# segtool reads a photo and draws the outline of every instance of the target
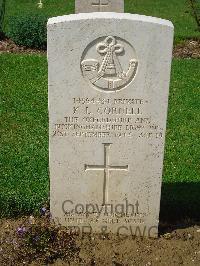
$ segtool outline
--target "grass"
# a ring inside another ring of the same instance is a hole
[[[200,114],[199,110],[200,104],[200,96],[199,92],[200,88],[199,78],[200,72],[200,60],[181,60],[176,59],[173,63],[171,85],[170,90],[168,119],[166,145],[165,151],[164,172],[163,179],[164,181],[162,193],[161,210],[161,217],[165,220],[169,220],[178,219],[182,217],[190,217],[199,220],[200,218],[200,206],[199,202],[200,198],[200,166],[199,162],[200,154],[200,145],[199,141],[200,137],[199,123],[200,119]]]
[[[200,38],[200,33],[197,29],[197,25],[193,17],[192,17],[189,5],[187,4],[187,0],[172,0],[168,1],[164,0],[125,0],[125,12],[129,13],[133,13],[142,14],[146,15],[159,17],[170,20],[174,23],[175,29],[175,41],[178,42],[185,39],[190,38]],[[17,15],[28,13],[40,13],[44,14],[49,17],[61,15],[74,13],[74,0],[43,0],[44,6],[41,10],[37,8],[37,4],[38,0],[7,0],[6,16],[5,21],[5,28],[8,29],[9,18],[12,16]]]
[[[186,0],[172,0],[168,1],[164,0],[125,0],[125,11],[127,12],[141,14],[158,17],[170,20],[174,24],[175,30],[175,41],[176,43],[189,38],[200,38],[200,33],[196,24],[195,20],[191,14],[190,8]]]
[[[7,27],[9,22],[9,18],[12,16],[17,16],[23,14],[31,14],[29,13],[43,14],[47,16],[48,17],[53,17],[61,15],[73,14],[74,12],[75,0],[44,0],[42,1],[44,5],[42,9],[37,8],[37,2],[38,4],[39,0],[7,0],[6,9],[5,27]]]
[[[27,214],[39,209],[48,198],[49,188],[48,165],[48,122],[47,99],[47,62],[45,56],[33,55],[0,54],[0,61],[1,66],[0,73],[1,81],[0,85],[1,109],[0,127],[1,131],[1,142],[2,146],[0,154],[0,185],[0,216],[15,216],[21,214]],[[167,218],[169,215],[173,216],[182,215],[200,218],[200,209],[199,205],[200,193],[200,171],[199,167],[200,147],[198,142],[199,134],[198,128],[200,119],[199,110],[199,104],[200,100],[199,91],[200,87],[199,78],[200,60],[174,60],[173,62],[171,87],[170,92],[168,123],[164,169],[161,217]]]
[[[31,210],[39,208],[39,205],[47,199],[49,189],[48,182],[48,123],[47,100],[47,65],[46,58],[41,56],[33,56],[7,55],[5,54],[0,56],[1,67],[0,71],[1,83],[1,115],[0,124],[2,149],[0,155],[0,162],[2,162],[0,170],[0,211],[1,215],[17,215],[19,212],[26,213]]]
[[[199,127],[200,115],[199,109],[200,105],[200,97],[199,93],[200,87],[199,79],[200,69],[200,60],[178,60],[176,59],[173,64],[171,86],[169,102],[169,109],[167,131],[166,153],[167,163],[166,161],[165,175],[166,181],[174,183],[179,182],[196,182],[200,181],[200,165],[198,161],[200,157],[200,145],[198,142],[200,135]]]

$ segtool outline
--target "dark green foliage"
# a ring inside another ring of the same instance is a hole
[[[188,0],[190,6],[192,11],[192,14],[197,24],[199,32],[200,30],[200,0]]]
[[[0,40],[2,38],[3,34],[3,26],[5,11],[5,6],[6,0],[0,0]]]
[[[31,48],[45,49],[47,44],[47,17],[43,15],[35,14],[36,15],[30,14],[29,15],[17,16],[11,17],[9,23],[9,31],[7,34],[16,44],[24,46]]]

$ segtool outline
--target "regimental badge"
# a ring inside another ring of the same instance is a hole
[[[103,37],[96,40],[89,44],[86,48],[83,54],[81,61],[81,68],[83,76],[92,86],[103,91],[112,92],[120,90],[124,88],[135,78],[137,71],[138,65],[138,61],[136,58],[136,54],[135,50],[129,42],[117,37],[109,36],[107,37]],[[91,57],[96,57],[96,59],[89,58]]]

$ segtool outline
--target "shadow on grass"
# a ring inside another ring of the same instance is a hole
[[[173,227],[173,229],[179,228],[183,228],[197,224],[200,224],[200,183],[196,182],[192,183],[163,183],[162,190],[161,198],[160,221],[161,227],[164,227],[161,225],[169,225]]]

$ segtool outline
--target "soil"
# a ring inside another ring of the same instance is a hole
[[[0,40],[0,52],[14,53],[18,53],[33,54],[46,54],[46,51],[44,50],[33,49],[24,47],[25,46],[19,46],[14,43],[11,39],[2,39],[4,40]]]
[[[182,42],[174,47],[173,53],[173,57],[176,58],[200,58],[200,39],[196,39],[198,40],[187,40]],[[17,46],[12,40],[8,39],[5,39],[0,41],[0,52],[17,53],[37,54],[46,54],[46,51],[44,50],[40,50],[27,48],[22,46]]]
[[[23,265],[37,266],[44,265],[62,266],[76,265],[119,266],[144,265],[142,266],[158,265],[162,266],[167,265],[173,266],[178,265],[200,265],[200,224],[194,224],[185,228],[173,229],[172,227],[161,226],[160,231],[160,235],[158,239],[153,239],[129,237],[125,237],[114,235],[85,235],[81,237],[80,235],[71,235],[63,228],[50,225],[46,218],[35,218],[34,216],[8,220],[4,219],[0,220],[0,265],[14,266]],[[36,238],[37,234],[40,238],[37,245]],[[54,237],[54,241],[50,241],[52,234]],[[20,230],[23,225],[26,230]]]
[[[198,40],[187,40],[179,44],[174,47],[173,54],[174,58],[194,58],[199,59],[200,57],[200,39]]]

